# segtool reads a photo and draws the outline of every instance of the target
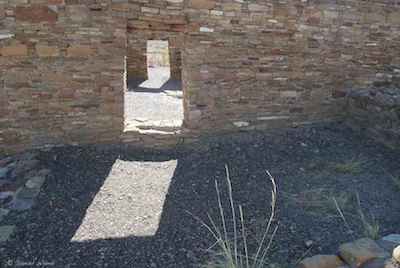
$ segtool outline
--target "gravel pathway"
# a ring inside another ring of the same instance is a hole
[[[36,263],[37,267],[188,267],[197,267],[207,261],[210,256],[205,250],[213,243],[212,237],[190,213],[207,221],[207,213],[218,220],[217,202],[214,181],[218,181],[221,187],[224,207],[228,206],[225,185],[225,163],[230,167],[233,192],[236,203],[243,205],[251,248],[270,211],[270,184],[265,174],[266,168],[272,173],[278,183],[278,209],[275,222],[279,227],[271,252],[270,263],[293,263],[306,253],[310,256],[320,253],[334,253],[340,243],[364,236],[361,222],[357,216],[354,198],[358,194],[362,209],[369,219],[372,215],[379,224],[381,235],[399,232],[400,212],[400,190],[391,177],[400,175],[400,152],[387,150],[339,125],[292,129],[269,134],[257,133],[239,135],[205,141],[194,151],[151,152],[136,150],[123,150],[116,146],[101,147],[97,146],[56,148],[39,154],[40,163],[51,170],[51,175],[44,185],[34,208],[26,214],[12,214],[7,216],[4,223],[17,225],[17,232],[7,244],[0,246],[0,256],[4,266],[12,267],[19,264]],[[350,226],[346,227],[332,204],[333,196],[341,204]]]

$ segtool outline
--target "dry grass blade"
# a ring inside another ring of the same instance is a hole
[[[246,234],[244,220],[244,216],[242,208],[242,206],[239,206],[239,210],[240,216],[242,227],[242,234],[244,246],[245,253],[246,267],[249,268],[249,258],[247,245]]]
[[[221,198],[221,194],[218,182],[215,182],[215,187],[217,194],[217,198],[219,214],[221,218],[221,225],[216,224],[212,217],[207,213],[211,225],[209,225],[197,217],[193,216],[196,219],[210,232],[216,241],[207,249],[213,252],[213,257],[210,262],[204,266],[208,268],[260,268],[265,267],[267,257],[278,228],[278,225],[271,231],[275,215],[277,201],[277,186],[275,180],[267,170],[266,172],[272,184],[271,197],[271,212],[266,222],[266,228],[263,232],[263,236],[262,240],[257,246],[255,254],[250,254],[248,244],[243,208],[239,204],[239,214],[240,220],[236,221],[236,213],[231,181],[228,167],[226,165],[226,177],[230,210],[231,213],[226,213],[225,213]],[[232,221],[233,237],[231,241],[229,234],[227,216],[229,214],[232,216]],[[238,234],[238,230],[241,230],[241,236]],[[218,250],[212,249],[218,246]],[[239,246],[239,244],[244,246]]]
[[[275,180],[268,170],[267,172],[266,170],[267,175],[268,175],[273,187],[272,186],[271,197],[271,211],[270,216],[268,220],[267,226],[265,230],[262,238],[257,250],[255,257],[255,259],[258,259],[264,244],[266,238],[270,230],[273,220],[275,216],[276,203],[277,197],[277,186]]]
[[[353,233],[353,232],[345,217],[343,212],[340,207],[335,197],[333,197],[333,200],[337,210],[340,216],[349,232],[349,233]]]
[[[230,180],[230,176],[229,169],[227,165],[225,165],[226,174],[228,190],[229,197],[231,209],[233,223],[234,241],[234,250],[235,262],[237,265],[238,261],[238,252],[237,237],[236,218],[235,210],[234,206],[232,189],[232,185]]]

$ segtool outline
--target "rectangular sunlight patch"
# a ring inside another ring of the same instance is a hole
[[[109,175],[105,180],[104,184],[96,195],[88,209],[82,222],[71,241],[82,241],[112,238],[119,238],[133,236],[152,236],[157,232],[163,207],[170,183],[177,165],[177,160],[161,162],[150,162],[128,161],[116,160]]]

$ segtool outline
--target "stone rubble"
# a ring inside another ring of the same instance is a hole
[[[50,173],[50,169],[44,169],[40,167],[40,162],[37,158],[37,153],[28,152],[17,155],[0,159],[0,240],[0,244],[5,242],[8,240],[15,230],[15,226],[3,225],[3,223],[10,213],[20,213],[32,208],[34,205],[36,198],[40,192],[42,187]]]
[[[378,258],[384,258],[388,256],[388,253],[383,250],[376,242],[372,240],[367,238],[363,238],[350,243],[342,244],[339,248],[339,252],[340,256],[344,261],[352,266],[358,267],[370,260]]]
[[[355,241],[343,244],[339,246],[338,255],[318,255],[304,259],[299,263],[298,268],[400,268],[400,234],[391,234],[376,241],[368,238],[362,238]],[[385,245],[387,247],[382,247],[381,245]],[[386,244],[382,244],[382,242],[386,242]],[[394,243],[397,246],[393,246]]]
[[[385,87],[375,88],[377,87],[370,88],[354,89],[348,92],[348,97],[347,110],[348,114],[347,118],[348,125],[355,130],[372,138],[392,148],[400,146],[400,88]]]

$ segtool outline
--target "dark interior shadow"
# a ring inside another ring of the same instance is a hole
[[[141,87],[140,85],[148,79],[138,78],[129,78],[127,82],[128,84],[128,91],[131,92],[141,92],[154,93],[158,93],[166,91],[166,90],[171,91],[181,91],[182,89],[182,82],[181,80],[173,79],[172,78],[167,81],[159,88],[149,88]]]
[[[101,147],[97,146],[56,148],[49,152],[43,152],[40,156],[42,163],[52,170],[52,176],[47,180],[34,208],[28,214],[11,216],[10,221],[17,222],[17,233],[12,242],[7,244],[0,253],[4,262],[49,262],[54,267],[116,267],[183,268],[198,267],[209,259],[209,255],[206,251],[214,241],[210,234],[192,214],[207,222],[207,212],[214,219],[219,219],[215,181],[220,184],[225,211],[230,211],[226,189],[225,163],[230,166],[233,193],[236,204],[243,204],[247,226],[257,226],[269,216],[271,184],[265,173],[266,168],[277,178],[279,193],[278,219],[280,224],[276,240],[270,252],[277,262],[300,258],[306,249],[304,245],[305,238],[314,240],[320,246],[311,250],[310,254],[335,252],[338,242],[350,239],[340,219],[336,217],[312,216],[302,207],[286,198],[288,194],[293,196],[313,188],[327,187],[340,193],[344,191],[358,191],[362,200],[383,204],[376,216],[385,232],[394,231],[400,218],[400,198],[388,177],[384,177],[373,163],[400,172],[398,164],[398,153],[391,155],[367,143],[363,144],[356,137],[333,130],[327,134],[306,133],[300,136],[295,133],[285,133],[270,137],[253,135],[239,142],[225,138],[223,143],[215,142],[206,150],[195,152],[174,151],[164,152],[123,149],[117,146]],[[171,180],[156,234],[149,236],[132,236],[75,242],[71,240],[81,225],[89,207],[107,179],[114,164],[118,159],[125,161],[139,161],[143,163],[176,160],[177,164]],[[359,156],[361,152],[374,158],[369,169],[355,177],[325,173],[319,178],[315,170],[309,173],[301,170],[318,161],[341,161]],[[359,222],[349,219],[352,228],[360,228]],[[354,183],[354,179],[362,179],[365,183]],[[364,187],[372,184],[376,192]],[[249,233],[254,234],[258,231],[249,229]],[[300,146],[300,142],[306,143],[308,147]],[[377,184],[375,175],[380,178]]]

